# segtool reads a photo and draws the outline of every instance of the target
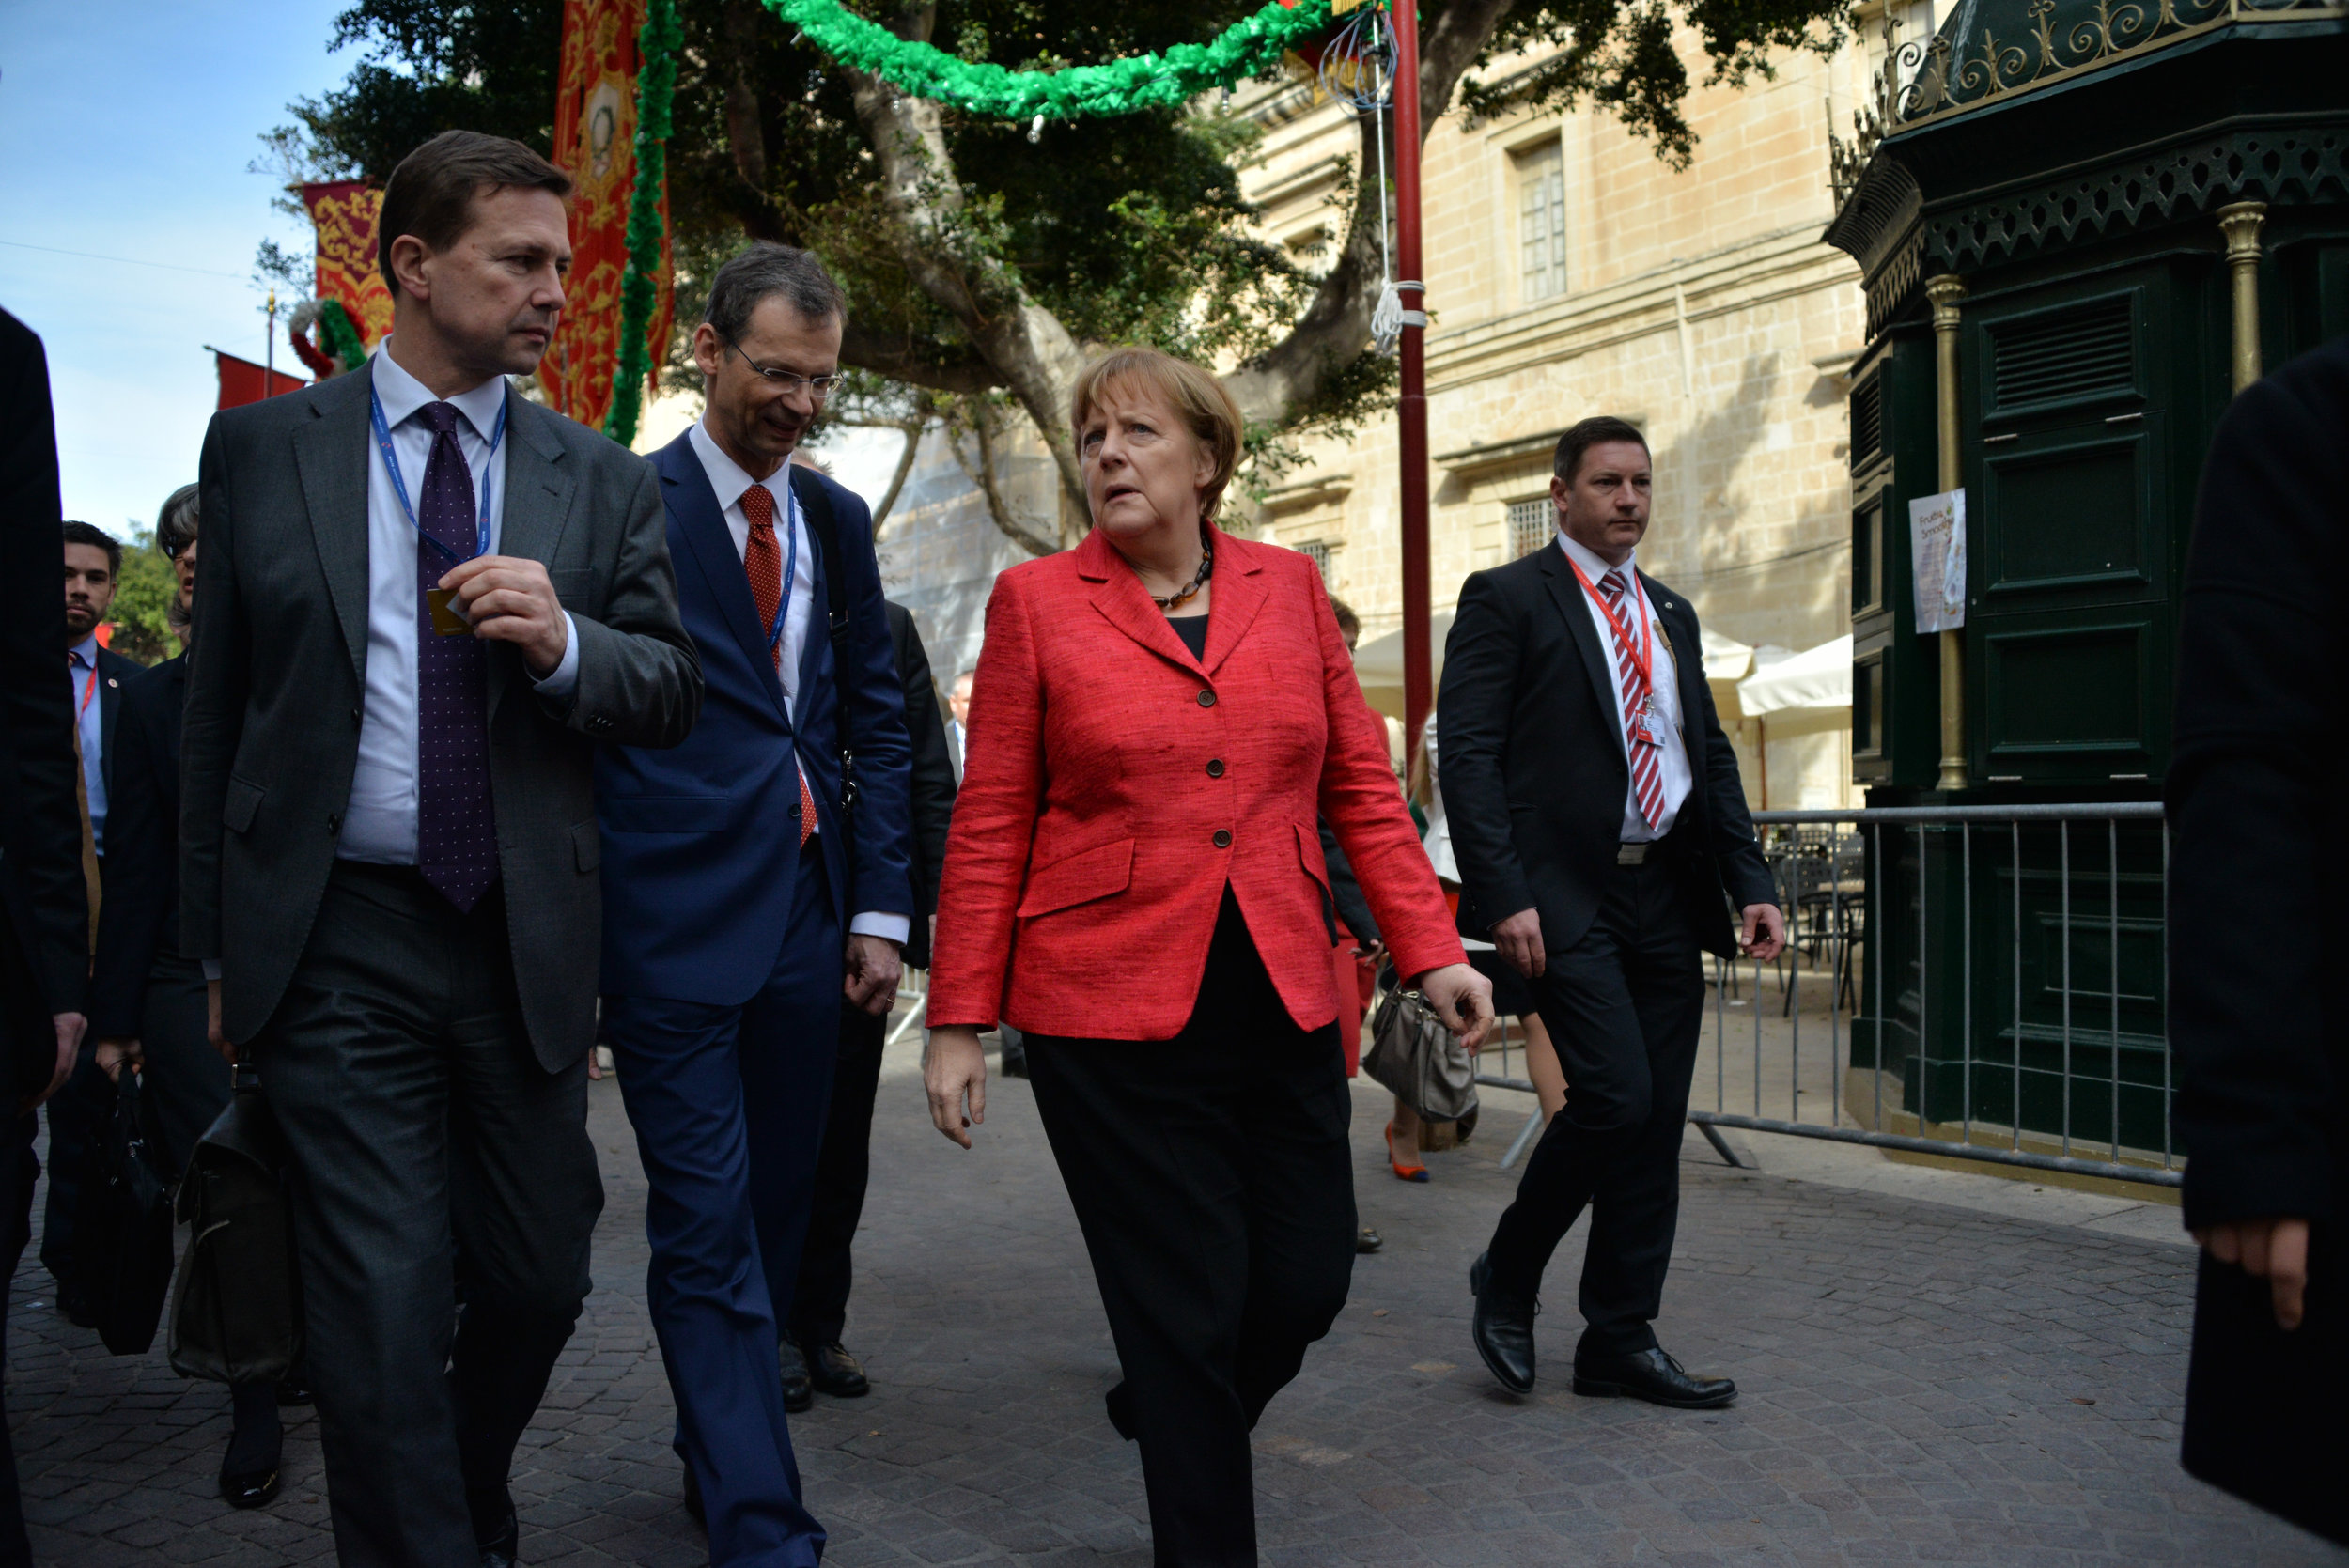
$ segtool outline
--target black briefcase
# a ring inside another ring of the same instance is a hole
[[[284,1380],[300,1365],[303,1352],[303,1312],[288,1188],[288,1157],[272,1111],[260,1092],[257,1074],[241,1063],[231,1103],[197,1142],[179,1191],[178,1213],[192,1229],[174,1289],[167,1348],[170,1364],[184,1376],[230,1383]]]
[[[170,1187],[147,1141],[140,1106],[141,1074],[127,1068],[119,1074],[110,1116],[91,1149],[91,1164],[84,1172],[74,1231],[71,1270],[105,1346],[116,1355],[141,1355],[150,1349],[170,1284],[173,1262]]]

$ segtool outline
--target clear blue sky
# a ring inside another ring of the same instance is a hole
[[[357,53],[326,54],[333,20],[349,0],[268,0],[260,6],[211,0],[5,0],[0,5],[0,303],[45,338],[56,411],[66,514],[119,534],[129,519],[148,527],[169,490],[193,479],[217,386],[206,342],[258,361],[264,349],[263,288],[251,281],[254,253],[265,237],[305,256],[314,248],[307,224],[272,211],[271,179],[246,170],[261,150],[257,136],[286,120],[285,103],[340,84]],[[50,254],[30,245],[162,265]],[[297,370],[280,325],[278,363]]]

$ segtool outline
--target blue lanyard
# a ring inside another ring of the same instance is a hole
[[[378,392],[370,385],[370,416],[374,436],[403,515],[421,537],[453,560],[460,559],[450,548],[423,530],[408,495]],[[494,484],[490,464],[501,443],[506,427],[510,392],[501,405],[484,463],[479,513],[476,528],[475,556],[489,554]]]
[[[785,530],[788,536],[786,562],[775,620],[769,631],[770,659],[778,656],[780,643],[787,617],[791,593],[795,582],[799,530],[796,524],[797,505],[796,497],[788,479],[789,465],[787,459],[783,471],[785,477]]]

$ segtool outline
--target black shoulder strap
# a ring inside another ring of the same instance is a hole
[[[829,633],[837,656],[848,628],[847,592],[837,521],[828,491],[817,474],[794,463],[791,467],[791,484],[806,518],[809,531],[822,557],[828,599]]]

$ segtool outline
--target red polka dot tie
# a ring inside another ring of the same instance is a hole
[[[749,528],[744,563],[763,634],[770,633],[770,655],[778,671],[781,667],[783,639],[771,635],[787,608],[783,603],[783,560],[775,531],[775,502],[772,492],[761,484],[754,484],[743,492],[741,504]],[[798,768],[801,808],[801,847],[816,831],[816,806],[803,768]]]

